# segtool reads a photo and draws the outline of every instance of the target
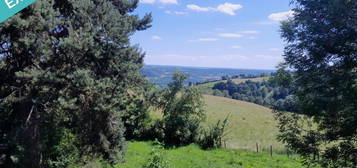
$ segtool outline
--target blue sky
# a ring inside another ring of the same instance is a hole
[[[280,37],[279,28],[279,22],[289,17],[293,13],[289,10],[293,7],[289,5],[290,0],[141,0],[139,6],[135,12],[142,16],[146,13],[151,12],[153,16],[152,28],[132,35],[132,44],[139,44],[142,50],[146,52],[145,64],[208,67],[241,68],[258,69],[274,69],[278,62],[282,61],[282,53],[284,42]]]

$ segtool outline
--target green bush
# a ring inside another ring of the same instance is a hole
[[[216,124],[209,126],[208,130],[203,130],[201,134],[202,134],[199,140],[198,141],[198,145],[203,149],[217,148],[222,147],[222,145],[223,139],[225,135],[226,129],[228,122],[228,117],[222,121],[220,119]]]
[[[173,82],[169,84],[167,88],[161,91],[160,95],[157,102],[158,107],[163,113],[163,118],[161,127],[164,134],[163,141],[167,145],[174,146],[178,146],[187,145],[196,142],[199,134],[200,127],[200,123],[204,120],[205,116],[203,109],[204,104],[202,95],[196,88],[188,87],[184,87],[184,80],[188,77],[180,73],[176,73],[173,77]]]

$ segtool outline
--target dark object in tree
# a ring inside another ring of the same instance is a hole
[[[284,58],[287,65],[294,70],[292,80],[285,83],[289,85],[293,92],[296,98],[294,103],[298,113],[311,119],[317,128],[304,128],[301,123],[302,119],[300,115],[288,115],[281,112],[277,111],[276,115],[279,122],[280,135],[279,139],[288,144],[289,147],[303,156],[309,164],[316,163],[322,165],[322,167],[357,167],[357,94],[356,90],[357,80],[357,47],[356,43],[357,39],[357,0],[294,0],[293,2],[296,6],[294,9],[294,17],[287,21],[282,23],[281,29],[282,33],[282,37],[286,42]]]
[[[143,63],[143,54],[138,47],[129,45],[129,36],[138,30],[144,30],[150,26],[151,18],[149,14],[142,19],[129,13],[137,7],[138,0],[79,0],[75,1],[59,0],[39,1],[30,6],[0,25],[0,142],[1,150],[0,156],[5,153],[5,167],[25,167],[32,168],[51,167],[51,163],[60,161],[60,158],[66,158],[66,152],[55,152],[45,153],[54,147],[59,147],[68,135],[73,143],[69,144],[78,147],[79,157],[90,156],[95,157],[99,155],[112,164],[120,160],[120,153],[125,150],[124,125],[121,119],[123,114],[126,109],[125,105],[131,101],[128,90],[134,90],[142,84],[144,79],[139,73]],[[52,137],[59,137],[64,139],[57,140]],[[71,151],[64,149],[60,151]]]
[[[200,123],[202,122],[205,117],[203,109],[204,102],[201,94],[196,88],[192,87],[184,87],[184,80],[188,77],[180,73],[175,73],[173,77],[173,81],[168,85],[168,88],[164,89],[160,94],[158,102],[158,107],[162,110],[163,114],[162,129],[163,127],[164,136],[163,140],[166,145],[181,146],[190,144],[196,142],[199,134]]]

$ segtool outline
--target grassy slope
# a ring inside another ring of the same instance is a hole
[[[285,148],[281,143],[276,140],[276,136],[278,132],[276,127],[276,123],[272,113],[271,109],[256,104],[232,99],[221,97],[209,95],[204,95],[204,100],[206,105],[205,110],[207,114],[207,119],[205,125],[213,124],[217,122],[218,120],[222,120],[229,116],[229,122],[227,134],[227,148],[256,150],[256,143],[259,143],[259,148],[264,150],[270,148],[270,145],[272,145],[275,152],[285,152]],[[161,114],[158,110],[153,110],[151,114],[154,118],[161,118]]]
[[[298,168],[302,167],[295,156],[289,158],[285,155],[274,154],[272,158],[268,153],[257,153],[249,151],[243,150],[221,149],[217,149],[205,151],[201,149],[194,145],[173,149],[165,149],[163,152],[164,159],[168,161],[171,167],[172,168]],[[145,163],[150,156],[149,154],[153,146],[148,142],[129,142],[128,147],[128,151],[125,158],[127,163],[117,165],[116,168],[141,168]]]
[[[276,152],[280,152],[284,149],[283,145],[276,140],[277,130],[275,121],[271,109],[262,106],[247,102],[209,95],[204,95],[204,99],[206,104],[205,108],[207,113],[207,124],[215,123],[217,120],[222,119],[229,115],[229,122],[227,147],[232,149],[218,149],[205,151],[200,149],[194,145],[173,149],[164,149],[163,154],[173,168],[262,168],[298,168],[302,167],[295,156],[289,158],[285,155],[276,154]],[[140,168],[146,162],[153,147],[150,142],[129,142],[128,147],[128,151],[125,158],[127,163],[117,165],[116,168]],[[256,142],[261,148],[265,148],[265,152],[256,153],[251,151],[255,149]],[[268,153],[267,149],[272,144],[274,153],[272,158]],[[203,85],[208,89],[214,85],[214,83],[208,83]],[[261,81],[265,78],[255,78],[254,81]],[[155,111],[154,116],[159,117],[159,112]],[[240,79],[235,82],[241,82],[246,81]],[[248,150],[234,150],[236,149],[250,149]]]
[[[220,97],[208,95],[204,95],[206,105],[207,119],[208,123],[214,123],[219,119],[223,120],[227,116],[229,115],[228,140],[227,147],[232,148],[246,149],[255,150],[257,142],[261,148],[268,148],[272,144],[274,151],[283,151],[283,145],[276,140],[276,136],[278,132],[276,127],[276,123],[273,117],[272,110],[268,108],[262,106],[247,102]]]

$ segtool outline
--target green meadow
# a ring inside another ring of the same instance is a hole
[[[228,126],[227,131],[226,142],[227,148],[256,150],[256,145],[258,142],[259,150],[263,150],[270,149],[270,144],[273,147],[273,151],[280,152],[285,152],[284,145],[276,140],[276,138],[278,131],[274,117],[271,109],[252,103],[231,99],[227,98],[208,95],[204,95],[204,99],[206,104],[205,108],[207,113],[207,124],[212,124],[219,120],[224,120],[228,115]]]
[[[185,147],[166,149],[162,149],[161,152],[162,158],[166,160],[170,168],[302,168],[302,167],[297,156],[293,156],[287,157],[286,155],[276,154],[272,156],[268,153],[263,152],[259,153],[247,150],[225,149],[202,150],[197,145],[190,145]],[[116,168],[141,168],[147,161],[151,157],[150,153],[154,147],[151,142],[128,142],[128,150],[125,156],[126,161],[125,163],[116,165]]]

